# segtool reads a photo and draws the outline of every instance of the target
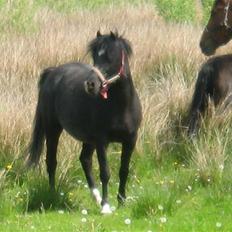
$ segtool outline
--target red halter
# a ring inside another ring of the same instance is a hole
[[[124,76],[125,68],[125,55],[124,51],[122,51],[121,66],[118,73],[114,76],[109,79],[105,79],[105,78],[98,68],[97,71],[95,67],[94,66],[94,70],[97,74],[97,75],[102,83],[101,90],[100,89],[100,94],[104,100],[108,98],[108,94],[109,86],[110,84],[116,81],[120,78]]]

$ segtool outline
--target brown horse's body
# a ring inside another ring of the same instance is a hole
[[[207,109],[209,99],[213,102],[215,106],[216,106],[223,102],[225,108],[232,102],[232,55],[225,55],[216,57],[210,59],[204,64],[199,72],[193,96],[192,103],[190,108],[189,117],[188,134],[191,135],[195,134],[199,126],[200,119],[205,113]],[[202,34],[200,41],[200,47],[203,53],[208,56],[214,54],[217,48],[229,42],[232,37],[232,0],[215,0],[214,4],[211,11],[211,15],[209,20]]]
[[[202,67],[198,75],[198,78],[196,84],[192,102],[189,115],[189,119],[188,134],[191,135],[195,134],[199,126],[199,122],[202,115],[203,117],[208,107],[208,101],[211,100],[214,104],[216,106],[223,103],[226,108],[232,101],[232,55],[223,55],[225,56],[220,56],[209,59]]]
[[[205,28],[201,37],[200,44],[201,49],[204,54],[208,56],[214,54],[217,48],[227,43],[231,40],[232,36],[232,0],[215,0],[214,4],[211,11],[211,15],[209,20]]]

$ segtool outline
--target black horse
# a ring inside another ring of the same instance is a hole
[[[232,55],[224,55],[216,57],[210,59],[204,64],[199,72],[191,105],[189,115],[189,120],[188,133],[190,136],[195,135],[199,127],[199,123],[202,116],[203,117],[206,111],[208,106],[209,100],[212,100],[215,106],[224,103],[223,108],[226,108],[232,101]]]
[[[134,149],[137,137],[137,132],[142,118],[140,101],[134,87],[130,71],[128,59],[132,52],[129,41],[120,36],[116,33],[111,32],[110,34],[102,35],[98,32],[97,37],[90,42],[88,47],[94,62],[94,66],[81,63],[69,63],[56,67],[45,69],[41,76],[39,84],[39,93],[37,107],[34,122],[34,128],[30,145],[29,150],[28,162],[29,166],[36,165],[39,161],[45,139],[47,148],[46,159],[47,169],[49,176],[49,182],[51,189],[55,190],[55,174],[57,163],[56,157],[58,141],[62,131],[64,129],[76,139],[82,141],[82,150],[80,156],[80,160],[90,189],[97,202],[102,204],[102,213],[109,213],[111,212],[107,197],[108,193],[107,185],[110,177],[106,154],[108,144],[112,142],[122,143],[121,166],[119,172],[120,183],[118,193],[118,199],[119,203],[123,203],[126,197],[125,192],[125,188],[129,170],[129,165],[132,153]],[[102,184],[102,200],[99,192],[96,187],[92,172],[92,156],[95,149],[96,149],[100,170],[100,177]]]

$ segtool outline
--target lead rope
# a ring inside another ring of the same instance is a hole
[[[225,13],[224,24],[227,29],[231,28],[229,24],[228,23],[228,16],[230,5],[230,0],[229,0],[227,6],[225,8]]]

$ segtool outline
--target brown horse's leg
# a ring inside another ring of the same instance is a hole
[[[46,133],[46,139],[47,153],[46,157],[47,171],[49,175],[49,181],[50,189],[54,191],[55,189],[55,173],[57,164],[56,155],[57,151],[57,147],[60,135],[62,131],[62,129],[57,127],[55,131],[53,127],[52,131]]]
[[[129,172],[129,165],[132,153],[134,149],[136,141],[136,137],[131,140],[132,141],[122,143],[122,149],[121,162],[121,166],[119,172],[119,177],[120,181],[119,185],[118,196],[117,196],[119,204],[123,204],[126,198],[125,190],[127,179]]]
[[[111,213],[111,211],[110,207],[108,203],[108,184],[110,176],[109,168],[108,166],[106,154],[106,148],[108,147],[102,144],[98,144],[96,148],[97,150],[97,154],[100,170],[100,179],[102,183],[102,203],[101,201],[102,209],[102,213]]]

